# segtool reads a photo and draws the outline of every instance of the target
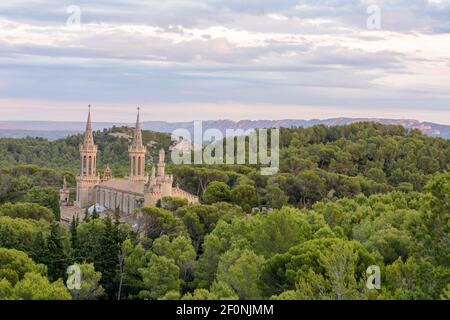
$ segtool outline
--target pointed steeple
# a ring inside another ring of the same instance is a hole
[[[145,175],[145,157],[147,150],[143,144],[142,137],[142,133],[140,121],[140,108],[138,108],[138,112],[136,121],[136,125],[134,133],[133,141],[128,150],[130,159],[130,170],[129,179],[132,181],[140,181],[147,182],[149,177]]]
[[[159,152],[159,162],[160,164],[164,164],[165,162],[165,152],[164,148],[161,148]]]
[[[109,164],[107,164],[103,174],[102,180],[105,181],[111,180],[112,178],[112,172],[110,168]]]
[[[86,149],[87,148],[94,146],[93,132],[92,128],[91,113],[91,105],[89,105],[89,109],[88,116],[85,133],[84,137],[84,141],[83,145]]]
[[[77,191],[76,206],[79,208],[85,208],[95,203],[95,199],[93,189],[100,181],[97,174],[97,147],[94,143],[90,106],[89,104],[89,110],[83,144],[82,142],[79,147],[80,155],[80,174],[76,177],[77,185]]]
[[[159,152],[159,161],[157,167],[157,173],[159,177],[164,177],[165,175],[165,151],[162,147]]]
[[[138,106],[137,110],[138,110],[137,116],[135,129],[132,146],[138,148],[142,148],[143,146],[142,138],[142,134],[140,120],[140,109]]]

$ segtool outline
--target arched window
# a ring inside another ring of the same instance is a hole
[[[138,157],[138,168],[137,175],[140,176],[141,176],[141,157]]]
[[[86,163],[86,156],[83,156],[82,171],[82,172],[85,176],[87,172],[86,171],[87,164]]]

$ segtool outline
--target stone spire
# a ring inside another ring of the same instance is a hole
[[[145,157],[147,150],[143,144],[142,137],[142,133],[140,121],[140,108],[138,108],[138,111],[134,135],[132,143],[129,147],[128,151],[130,160],[130,168],[129,179],[132,181],[142,181],[146,182],[148,180],[148,176],[145,175]]]
[[[95,203],[95,198],[92,192],[93,188],[100,182],[98,177],[96,168],[97,166],[97,147],[94,143],[91,115],[91,107],[89,104],[89,110],[84,140],[79,149],[80,153],[81,166],[80,167],[80,174],[76,177],[77,185],[77,191],[76,206],[79,208],[85,208]]]
[[[93,147],[94,145],[93,132],[92,128],[91,113],[91,105],[89,105],[89,109],[88,116],[85,133],[83,147],[87,149]]]
[[[95,179],[96,175],[97,175],[96,171],[96,167],[97,147],[94,143],[92,126],[91,115],[91,107],[89,104],[89,110],[83,144],[80,145],[81,167],[81,176],[89,177],[91,179]]]
[[[136,148],[143,148],[142,135],[142,133],[140,121],[140,109],[139,107],[137,108],[138,112],[136,122],[135,130],[133,139],[132,146]]]
[[[112,179],[112,170],[110,168],[109,164],[107,164],[103,174],[103,178],[102,179],[103,181],[107,181]]]
[[[158,176],[163,177],[165,176],[165,151],[162,147],[159,152],[158,172]]]

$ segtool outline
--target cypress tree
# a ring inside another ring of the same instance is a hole
[[[94,207],[92,215],[92,219],[94,220],[99,218],[99,215],[96,209],[96,208],[95,204]]]
[[[57,221],[60,221],[61,216],[60,209],[60,205],[59,200],[57,195],[56,194],[51,198],[50,203],[51,209],[55,217],[56,222]]]
[[[70,226],[71,240],[72,254],[72,258],[73,262],[80,262],[80,258],[79,243],[78,237],[77,230],[79,223],[79,219],[77,215],[77,217],[73,216],[72,222]]]
[[[30,255],[33,260],[37,263],[41,263],[47,265],[48,263],[48,258],[49,254],[47,245],[46,240],[42,232],[39,232],[36,236],[33,242]]]
[[[113,225],[110,217],[106,217],[105,222],[106,228],[105,233],[101,240],[100,247],[100,255],[96,262],[96,268],[102,275],[101,283],[110,299],[114,299],[115,297],[118,285],[119,267],[119,252],[120,246],[117,226]]]
[[[89,222],[90,221],[89,212],[88,208],[85,209],[85,214],[84,219],[83,221],[85,222]]]
[[[117,206],[114,212],[114,221],[116,226],[120,224],[120,208],[118,207]]]
[[[58,223],[53,223],[51,227],[51,231],[49,236],[47,240],[48,256],[47,266],[48,268],[48,276],[51,281],[55,281],[60,278],[64,278],[66,274],[66,269],[69,264],[69,257],[66,252],[63,246],[62,239]]]

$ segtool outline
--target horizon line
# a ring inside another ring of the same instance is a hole
[[[411,118],[369,117],[350,117],[344,116],[342,117],[314,118],[293,118],[271,119],[267,118],[257,119],[245,119],[235,120],[227,118],[212,119],[202,120],[197,119],[197,120],[174,121],[164,120],[142,120],[141,123],[148,123],[163,122],[172,124],[181,123],[188,123],[200,121],[200,122],[219,121],[227,121],[235,123],[244,122],[273,121],[316,121],[339,120],[339,119],[346,120],[369,120],[367,121],[382,120],[407,121],[422,123],[433,123],[433,124],[450,126],[450,124],[435,122],[434,121],[420,120],[415,118]],[[36,120],[26,119],[24,120],[0,120],[0,123],[4,123],[7,122],[12,123],[16,122],[55,123],[85,123],[85,120]],[[133,124],[133,122],[104,121],[103,121],[92,121],[93,124],[121,124],[126,125]]]

